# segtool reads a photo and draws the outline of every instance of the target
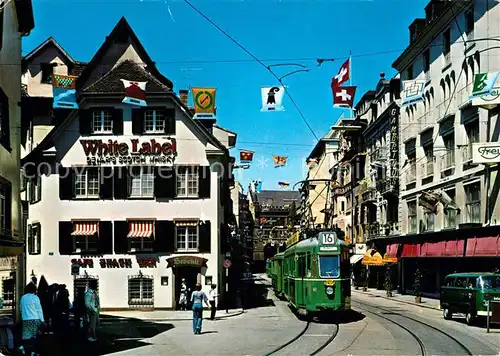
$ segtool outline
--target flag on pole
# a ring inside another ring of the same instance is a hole
[[[125,98],[121,101],[124,103],[140,106],[147,106],[146,99],[146,86],[147,82],[138,82],[121,79],[125,88]]]
[[[285,182],[282,181],[278,182],[278,183],[280,187],[281,188],[285,188],[289,187],[290,183],[289,182]]]
[[[275,168],[281,167],[286,165],[288,156],[279,156],[275,155],[274,157],[273,155],[274,164]]]
[[[343,64],[340,68],[338,73],[337,74],[337,75],[332,78],[332,87],[337,87],[348,81],[350,78],[350,71],[351,73],[350,66],[350,58],[348,58]]]
[[[244,150],[240,150],[240,163],[249,163],[253,161],[253,156],[254,152],[252,151]]]
[[[334,107],[349,108],[353,108],[354,99],[356,88],[356,86],[350,86],[344,87],[336,86],[332,86],[333,96]]]
[[[273,87],[265,87],[261,88],[262,105],[261,112],[276,111],[284,111],[282,104],[283,97],[284,93],[284,86],[275,86]]]
[[[64,75],[54,74],[52,79],[53,91],[53,108],[78,109],[78,105],[76,101],[76,76],[70,76]]]

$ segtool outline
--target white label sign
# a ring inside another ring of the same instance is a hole
[[[337,251],[337,247],[335,246],[331,246],[333,247],[320,247],[320,251]]]
[[[335,244],[336,242],[336,235],[333,233],[323,233],[322,243],[325,244]]]
[[[496,163],[500,162],[500,142],[487,142],[483,143],[472,143],[472,159],[474,164],[479,164]]]

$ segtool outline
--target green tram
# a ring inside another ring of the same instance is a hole
[[[272,263],[271,270],[273,287],[277,296],[284,296],[301,315],[315,314],[327,314],[333,312],[351,310],[351,269],[349,247],[343,240],[338,238],[336,233],[331,231],[321,231],[312,237],[299,241],[299,235],[292,236],[287,242],[294,243],[284,252],[276,255],[271,259]]]

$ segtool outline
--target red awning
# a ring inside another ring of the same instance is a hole
[[[397,256],[398,248],[398,244],[392,244],[386,246],[386,256],[390,258],[396,258]]]
[[[74,226],[73,231],[71,234],[73,236],[90,236],[95,235],[98,231],[99,222],[74,222]]]
[[[403,247],[403,249],[401,257],[420,257],[421,253],[421,248],[420,244],[404,244]]]
[[[500,236],[492,237],[472,238],[468,239],[467,244],[466,257],[474,257],[481,256],[485,257],[490,256],[500,256]]]
[[[448,257],[464,257],[465,241],[463,240],[456,240],[454,241],[446,241],[445,244],[443,252],[443,256]]]
[[[424,243],[421,247],[421,257],[439,257],[443,256],[443,255],[445,244],[444,240],[439,242],[428,242]]]
[[[154,222],[152,221],[137,221],[133,222],[129,222],[129,232],[127,236],[129,238],[151,238],[153,234],[154,228]]]

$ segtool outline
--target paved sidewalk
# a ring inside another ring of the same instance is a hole
[[[108,316],[129,319],[137,319],[151,321],[175,321],[192,320],[193,316],[193,312],[191,310],[181,311],[175,311],[171,310],[165,311],[103,311],[101,314],[101,322],[106,322],[106,316]],[[230,309],[227,314],[225,310],[217,310],[216,317],[218,320],[236,316],[243,314],[243,309]],[[210,314],[210,310],[204,310],[204,319],[208,319]]]
[[[409,304],[425,308],[437,310],[441,310],[440,307],[440,301],[437,299],[426,298],[422,297],[422,303],[416,303],[414,295],[403,295],[398,293],[394,291],[393,293],[393,297],[386,297],[386,291],[384,290],[369,289],[365,292],[362,291],[362,289],[356,290],[352,287],[352,292],[356,294],[356,293],[375,296],[401,303]]]

